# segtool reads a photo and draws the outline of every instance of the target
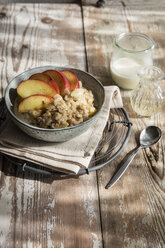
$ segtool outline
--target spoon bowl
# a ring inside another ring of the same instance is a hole
[[[141,132],[140,137],[140,145],[142,148],[146,148],[151,146],[158,142],[161,137],[162,133],[159,127],[155,126],[149,126],[147,127]]]

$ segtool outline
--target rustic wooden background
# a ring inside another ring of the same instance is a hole
[[[0,157],[0,247],[10,248],[15,247],[20,248],[31,247],[66,248],[71,247],[82,248],[86,247],[101,248],[165,248],[165,165],[164,146],[165,118],[164,111],[150,118],[141,118],[135,115],[131,109],[129,101],[130,91],[122,91],[124,105],[133,123],[132,135],[128,145],[123,153],[108,166],[99,172],[73,179],[61,181],[53,181],[40,175],[34,175],[30,173],[23,173],[3,157]],[[165,71],[165,48],[164,44],[165,36],[165,0],[136,1],[130,0],[117,1],[113,0],[107,1],[104,8],[97,8],[93,5],[96,1],[85,1],[81,3],[27,4],[22,3],[0,4],[0,78],[1,94],[3,95],[8,82],[16,75],[32,67],[47,65],[64,66],[71,66],[88,71],[97,77],[105,85],[112,85],[109,65],[113,48],[112,42],[115,36],[122,32],[142,32],[152,37],[156,44],[154,55],[154,62]],[[127,171],[121,179],[112,189],[106,191],[104,187],[120,162],[129,151],[136,146],[136,135],[147,125],[157,125],[163,130],[163,136],[159,143],[152,148],[139,151],[136,157]]]
[[[31,4],[40,3],[44,3],[42,4],[47,3],[45,4],[52,3],[56,3],[54,4],[59,3],[63,4],[68,3],[81,3],[81,0],[46,0],[48,1],[42,0],[28,0],[30,1],[26,0],[0,0],[0,4],[4,4],[17,3],[33,3]],[[87,1],[85,0],[86,2],[87,4]]]

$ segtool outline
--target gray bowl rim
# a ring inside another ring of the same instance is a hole
[[[5,91],[5,104],[10,115],[18,122],[27,127],[38,131],[45,132],[59,132],[67,130],[71,130],[82,126],[86,123],[90,122],[96,118],[100,113],[104,105],[105,101],[105,90],[101,82],[88,72],[78,69],[72,67],[46,66],[40,66],[42,67],[38,67],[32,68],[23,72],[19,74],[10,81]],[[62,128],[56,129],[40,128],[29,124],[24,122],[15,116],[15,115],[10,109],[8,106],[6,98],[7,98],[10,89],[10,85],[12,81],[18,77],[23,75],[26,74],[26,73],[37,69],[37,70],[47,69],[62,70],[64,69],[67,70],[71,70],[78,71],[84,73],[88,75],[97,81],[97,82],[103,90],[103,93],[104,97],[102,105],[97,113],[87,120],[81,123],[74,126]]]

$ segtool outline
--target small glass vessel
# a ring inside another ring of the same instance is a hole
[[[159,82],[164,79],[164,77],[163,79],[164,74],[160,68],[154,66],[150,66],[148,67],[143,68],[139,71],[138,75],[140,79],[139,83],[136,89],[133,90],[130,99],[133,110],[137,113],[142,116],[149,116],[153,115],[158,112],[161,111],[164,99],[163,95]]]
[[[118,35],[114,41],[114,48],[112,56],[110,65],[111,75],[113,80],[120,88],[127,89],[132,89],[136,88],[136,87],[139,82],[139,78],[137,75],[137,71],[141,68],[148,66],[153,65],[153,60],[152,55],[154,48],[154,42],[151,38],[146,35],[141,33],[132,32],[128,33],[125,33]]]

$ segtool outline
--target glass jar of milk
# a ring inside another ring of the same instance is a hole
[[[110,66],[112,78],[116,84],[120,87],[124,89],[132,89],[136,88],[136,87],[139,82],[138,71],[143,67],[153,65],[152,52],[154,48],[154,43],[152,39],[151,38],[144,34],[133,32],[129,32],[131,33],[124,33],[119,35],[114,41],[114,51],[112,55]]]

